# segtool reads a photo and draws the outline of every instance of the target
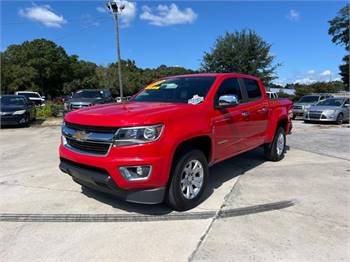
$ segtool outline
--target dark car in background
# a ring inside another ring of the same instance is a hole
[[[1,126],[16,125],[26,126],[30,124],[34,119],[35,121],[36,113],[35,104],[31,101],[26,98],[27,97],[16,95],[4,95],[0,97],[1,109],[0,113],[1,115]]]
[[[102,89],[104,90],[96,89],[82,89],[73,94],[72,97],[67,100],[65,100],[64,105],[64,113],[67,113],[71,111],[85,107],[91,106],[99,104],[103,104],[110,103],[114,102],[114,100],[111,93],[109,89]]]

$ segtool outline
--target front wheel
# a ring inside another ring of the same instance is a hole
[[[341,113],[339,113],[337,117],[336,122],[339,126],[340,125],[343,123],[343,114]]]
[[[286,143],[286,136],[285,131],[283,127],[279,127],[276,132],[273,141],[265,146],[264,149],[265,156],[268,160],[275,161],[279,161],[284,158]]]
[[[183,154],[179,154],[180,156],[174,160],[172,175],[168,191],[167,202],[168,205],[176,210],[183,211],[190,209],[198,205],[207,186],[209,170],[207,160],[202,151],[195,149],[191,149]]]

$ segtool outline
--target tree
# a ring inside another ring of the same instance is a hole
[[[251,30],[244,30],[242,31],[237,31],[233,33],[226,33],[224,36],[217,39],[213,49],[209,52],[205,52],[202,63],[202,70],[206,72],[215,72],[220,73],[233,72],[254,75],[261,78],[265,85],[268,85],[272,80],[276,78],[275,73],[276,69],[280,64],[273,65],[274,56],[270,53],[271,45],[263,40],[257,33]]]
[[[62,92],[63,82],[68,78],[69,66],[69,58],[65,51],[62,47],[57,46],[54,42],[43,39],[38,39],[31,41],[26,41],[20,45],[10,45],[5,51],[2,56],[2,79],[5,90],[13,91],[28,89],[38,91],[42,94],[47,95],[56,96]]]
[[[99,80],[96,73],[97,69],[97,64],[93,63],[82,60],[78,60],[78,56],[74,55],[69,57],[70,61],[69,70],[70,71],[69,76],[68,82],[64,83],[64,87],[63,90],[65,94],[71,93],[81,89],[95,88],[99,87]]]
[[[69,94],[79,89],[92,88],[110,88],[114,95],[119,95],[119,85],[117,71],[117,65],[113,63],[106,66],[98,66],[94,63],[78,59],[78,55],[73,55],[69,56],[62,47],[58,46],[53,42],[45,39],[38,39],[31,41],[26,41],[18,45],[11,45],[1,54],[1,93],[13,93],[19,90],[26,90],[37,91],[44,95],[54,98],[64,94]],[[140,89],[158,78],[171,75],[189,74],[195,71],[181,67],[170,67],[162,65],[154,69],[140,69],[133,60],[122,60],[122,69],[123,85],[125,95],[131,95],[135,93]]]
[[[337,16],[333,19],[329,21],[330,26],[328,32],[328,34],[332,36],[332,42],[340,45],[344,45],[347,52],[349,52],[349,30],[350,26],[349,15],[349,11],[350,5],[348,4],[339,11]],[[349,86],[349,54],[348,54],[342,59],[345,63],[339,66],[341,76],[343,81],[348,88]]]
[[[340,91],[344,90],[344,83],[340,81],[332,81],[330,82],[317,82],[310,84],[295,84],[295,91],[296,89],[295,95],[295,99],[297,100],[301,98],[302,96],[313,93],[336,93]]]

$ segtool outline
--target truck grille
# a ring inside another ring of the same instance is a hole
[[[111,143],[92,142],[90,141],[80,141],[67,137],[66,138],[67,144],[71,147],[80,151],[92,154],[102,155],[106,155],[111,145]]]
[[[83,125],[66,122],[65,121],[65,125],[70,128],[75,130],[79,130],[88,132],[99,133],[103,133],[114,134],[117,132],[118,128],[116,127],[109,127],[95,126]]]
[[[322,112],[320,111],[310,111],[309,114],[309,118],[312,119],[320,119],[321,117]]]
[[[117,127],[110,127],[94,126],[82,125],[73,123],[65,122],[62,128],[62,134],[65,138],[64,145],[68,150],[74,151],[80,154],[92,154],[96,155],[103,156],[107,155],[114,142],[114,136],[118,129]]]

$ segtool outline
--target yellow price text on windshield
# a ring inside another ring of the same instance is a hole
[[[162,80],[152,83],[145,88],[145,90],[155,90],[159,89],[161,84],[167,80]]]

